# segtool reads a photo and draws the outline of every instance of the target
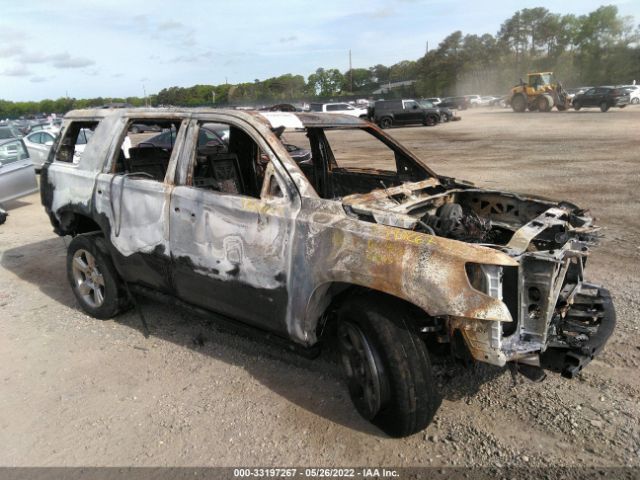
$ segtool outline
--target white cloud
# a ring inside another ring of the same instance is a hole
[[[11,45],[4,47],[0,48],[0,58],[7,58],[15,56],[23,52],[23,47],[19,45]]]
[[[7,76],[19,77],[28,76],[32,74],[30,70],[26,66],[22,65],[16,65],[5,69],[1,74]]]

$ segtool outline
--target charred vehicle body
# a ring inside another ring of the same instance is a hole
[[[372,123],[348,116],[307,113],[267,113],[215,110],[115,110],[71,111],[42,172],[41,199],[57,234],[74,236],[68,249],[67,272],[74,294],[85,311],[98,318],[110,318],[131,304],[130,291],[161,297],[233,320],[308,349],[336,334],[352,400],[360,413],[393,437],[412,434],[429,424],[439,404],[437,386],[432,377],[430,355],[444,344],[453,355],[501,366],[511,363],[539,371],[546,366],[572,378],[602,349],[614,326],[615,316],[608,290],[584,281],[584,270],[590,246],[598,239],[590,214],[572,204],[476,187],[471,183],[437,175],[417,157]],[[122,151],[130,124],[147,123],[177,130],[172,149],[130,147],[126,156]],[[212,123],[229,125],[229,139],[224,149],[198,145],[199,130]],[[311,155],[307,162],[294,162],[280,136],[284,127],[289,142],[307,141]],[[73,164],[74,142],[80,128],[95,130],[79,162]],[[386,163],[373,161],[380,151]]]

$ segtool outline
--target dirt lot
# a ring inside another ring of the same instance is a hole
[[[569,465],[640,466],[640,283],[638,272],[640,265],[640,107],[602,113],[595,111],[515,114],[505,110],[479,109],[462,113],[463,121],[438,126],[394,129],[389,132],[428,161],[436,171],[484,185],[566,199],[591,209],[607,235],[587,266],[589,279],[610,286],[618,312],[618,326],[604,353],[573,382],[552,374],[540,385],[518,378],[516,383],[508,370],[482,365],[468,371],[448,363],[436,366],[445,399],[434,423],[424,432],[402,440],[388,439],[354,412],[335,357],[329,351],[312,361],[256,341],[221,331],[207,320],[146,300],[140,302],[151,326],[151,338],[144,339],[135,311],[102,323],[79,312],[65,276],[65,240],[55,236],[35,194],[11,205],[10,217],[0,232],[0,465],[211,465],[412,466],[423,465],[498,466],[527,462],[533,466]]]

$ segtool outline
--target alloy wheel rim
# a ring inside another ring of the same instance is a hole
[[[94,255],[83,249],[79,249],[74,254],[72,261],[72,273],[76,289],[86,304],[93,308],[98,308],[104,303],[105,287],[104,278],[97,265]]]
[[[349,322],[341,322],[338,328],[338,336],[342,360],[349,380],[349,388],[357,408],[365,418],[372,419],[380,410],[384,402],[384,389],[381,383],[380,366],[372,349],[364,334],[359,327]]]

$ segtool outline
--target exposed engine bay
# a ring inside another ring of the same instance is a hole
[[[499,247],[510,247],[519,253],[527,251],[542,251],[560,248],[571,239],[592,243],[598,228],[592,225],[592,220],[588,213],[569,203],[559,203],[538,198],[526,197],[515,194],[475,188],[471,185],[453,182],[443,185],[433,178],[419,182],[410,183],[390,188],[382,188],[366,194],[357,194],[344,197],[342,201],[346,208],[364,219],[368,217],[377,223],[409,229],[466,242]],[[527,230],[519,232],[525,225]]]
[[[452,319],[449,328],[461,331],[475,358],[497,364],[513,361],[538,367],[551,357],[564,375],[571,377],[578,373],[601,347],[613,328],[615,317],[608,292],[601,288],[584,282],[583,274],[590,246],[597,242],[597,230],[588,212],[572,204],[477,188],[445,177],[378,189],[366,194],[350,195],[342,199],[346,211],[365,220],[497,249],[518,261],[519,267],[502,267],[468,263],[466,267],[469,281],[473,288],[503,301],[511,312],[512,322],[493,322],[483,328],[462,319]],[[605,318],[610,319],[607,325],[601,326]]]

